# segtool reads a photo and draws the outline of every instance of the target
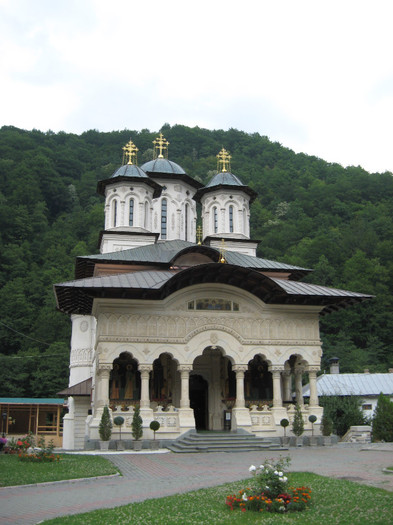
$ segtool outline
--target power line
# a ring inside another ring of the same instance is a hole
[[[7,328],[8,329],[26,338],[45,345],[50,346],[50,343],[45,342],[38,340],[20,332],[0,321],[0,324]]]

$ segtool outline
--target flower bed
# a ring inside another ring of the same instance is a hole
[[[279,461],[262,464],[258,467],[251,465],[249,471],[254,475],[254,482],[251,487],[240,490],[238,494],[228,495],[226,499],[226,503],[231,510],[239,509],[243,512],[247,511],[284,513],[294,511],[303,511],[307,508],[311,501],[311,489],[308,487],[295,487],[289,486],[289,481],[284,472],[289,463],[289,458],[280,458]]]

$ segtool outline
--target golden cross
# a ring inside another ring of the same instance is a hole
[[[218,171],[221,172],[227,172],[227,166],[230,171],[230,161],[231,157],[227,151],[223,148],[222,149],[216,157],[218,158]]]
[[[168,147],[170,143],[166,140],[162,134],[161,132],[159,136],[154,141],[153,139],[153,144],[156,150],[160,151],[159,152],[158,158],[163,158],[163,153],[162,155],[163,150],[168,150]]]
[[[124,162],[124,157],[128,158],[128,160],[127,164],[128,164],[132,165],[133,163],[137,164],[137,158],[136,160],[138,149],[133,143],[131,140],[122,148],[124,153],[123,156],[123,164]]]
[[[197,228],[196,232],[197,238],[197,244],[200,245],[201,245],[202,235],[202,227],[199,225]]]
[[[220,249],[219,262],[222,263],[226,263],[225,254],[226,250],[225,245],[225,241],[223,238],[221,244]]]

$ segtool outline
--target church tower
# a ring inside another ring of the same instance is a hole
[[[230,161],[231,157],[223,147],[217,156],[218,172],[205,187],[199,189],[194,198],[202,204],[203,243],[217,248],[222,247],[222,240],[225,240],[225,249],[249,255],[256,256],[258,241],[250,241],[250,205],[256,197],[257,193],[242,183],[238,177],[231,173]]]
[[[162,189],[160,185],[146,175],[144,171],[137,166],[137,155],[138,149],[131,140],[123,147],[123,164],[109,179],[98,181],[97,192],[105,197],[105,229],[100,235],[100,253],[108,253],[155,243],[158,236],[152,232],[153,200],[160,196]]]
[[[197,217],[196,204],[193,198],[197,190],[203,185],[186,174],[182,167],[168,159],[168,149],[169,143],[161,133],[153,142],[154,148],[154,159],[140,166],[151,180],[162,186],[161,196],[153,200],[152,217],[152,232],[159,233],[159,240],[173,240],[177,239],[194,242],[196,238],[196,223]]]

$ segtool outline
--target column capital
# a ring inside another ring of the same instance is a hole
[[[100,366],[99,364],[98,371],[99,375],[102,375],[109,374],[112,369],[113,368],[111,364],[101,364]]]
[[[153,365],[151,364],[140,364],[138,365],[138,369],[141,373],[144,372],[149,372],[153,370]]]
[[[269,365],[268,370],[271,372],[284,372],[285,370],[285,366],[283,365]]]
[[[245,373],[248,369],[248,365],[244,364],[236,364],[238,365],[233,365],[232,370],[237,373],[237,372],[241,372]]]
[[[179,364],[177,368],[179,372],[190,372],[192,369],[193,368],[191,364],[190,365],[186,364]]]
[[[309,365],[307,368],[307,372],[310,373],[315,372],[316,374],[319,370],[320,372],[320,367],[317,365]]]

